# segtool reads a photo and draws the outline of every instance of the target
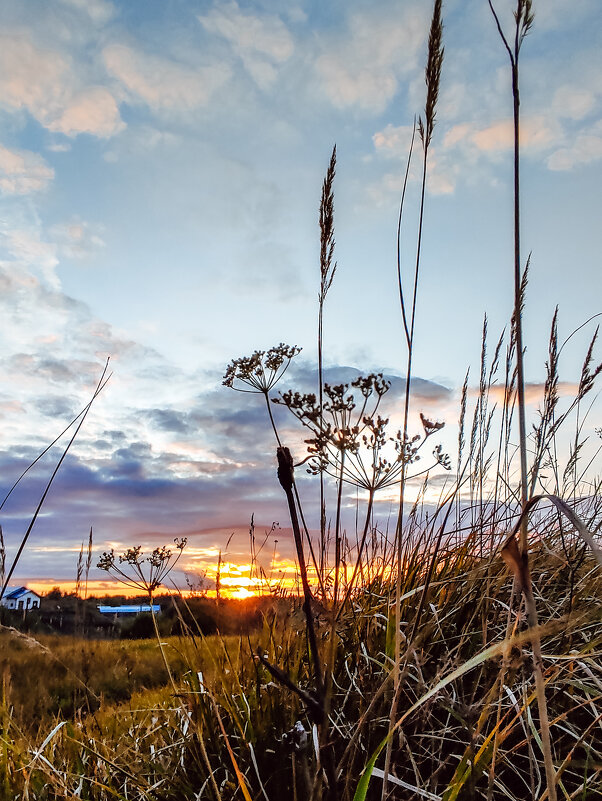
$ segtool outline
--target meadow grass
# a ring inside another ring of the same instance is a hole
[[[156,798],[210,798],[212,793],[204,751],[220,798],[243,797],[242,784],[252,798],[309,797],[318,771],[317,731],[303,698],[273,676],[257,657],[259,651],[298,688],[306,691],[314,685],[304,619],[295,600],[265,612],[263,628],[247,637],[187,636],[163,640],[179,693],[171,690],[155,640],[95,643],[69,638],[41,638],[42,649],[15,637],[2,644],[10,656],[5,671],[0,768],[6,797]],[[440,549],[424,609],[419,608],[430,561],[428,542],[407,553],[400,604],[402,639],[406,643],[419,614],[419,632],[405,655],[398,706],[400,715],[415,707],[395,731],[392,744],[393,798],[545,798],[545,780],[539,735],[531,648],[517,609],[513,614],[513,581],[499,556],[478,557],[473,536],[463,543]],[[558,785],[566,798],[593,798],[601,790],[602,668],[601,574],[597,562],[574,535],[549,530],[532,547],[534,586],[544,658],[544,672]],[[331,678],[331,742],[340,799],[353,799],[364,765],[387,736],[393,688],[395,618],[389,582],[377,579],[360,589],[336,622],[335,663],[329,664],[331,623],[319,618],[316,623],[322,661]],[[365,797],[379,798],[382,786],[377,767]],[[70,704],[57,709],[51,701],[62,696]],[[84,697],[79,679],[89,688]]]

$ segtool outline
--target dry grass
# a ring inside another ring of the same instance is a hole
[[[14,638],[3,646],[22,684],[22,701],[17,703],[8,678],[2,716],[2,781],[16,797],[53,798],[55,793],[78,794],[83,798],[211,798],[204,749],[221,799],[243,797],[227,744],[251,797],[281,798],[286,793],[302,798],[318,770],[311,726],[302,699],[274,679],[255,656],[259,648],[300,688],[312,688],[314,675],[309,662],[304,617],[294,605],[266,613],[264,627],[253,639],[187,636],[167,639],[167,650],[178,685],[177,697],[169,686],[155,641],[92,644],[88,657],[97,674],[86,677],[101,700],[90,709],[86,700],[77,710],[38,708],[36,724],[26,699],[38,697],[43,683],[46,700],[57,696],[68,673],[54,666],[57,657],[84,681],[79,652],[84,642],[42,638],[54,656]],[[500,557],[478,558],[471,538],[464,544],[441,549],[422,613],[419,634],[405,654],[399,701],[400,715],[431,693],[394,732],[391,764],[396,798],[541,798],[545,788],[539,739],[531,654],[526,637],[508,640],[521,632],[520,614],[510,612],[514,584]],[[554,759],[564,797],[588,798],[601,791],[602,663],[602,578],[595,561],[573,537],[550,532],[532,547],[535,598],[539,612]],[[387,733],[392,690],[391,673],[394,656],[394,622],[389,587],[378,581],[361,589],[336,623],[335,664],[328,665],[330,626],[328,620],[319,621],[318,636],[325,667],[332,676],[330,727],[340,799],[352,799],[365,763]],[[415,621],[430,560],[424,544],[409,555],[401,595],[401,630],[407,635]],[[376,770],[366,797],[379,798],[382,783]],[[468,663],[490,647],[494,654],[463,673]],[[67,721],[38,754],[41,745],[61,721]],[[120,686],[129,700],[116,704]],[[462,675],[446,684],[445,679],[456,670]],[[80,691],[72,681],[70,699]]]

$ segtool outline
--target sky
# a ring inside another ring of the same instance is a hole
[[[232,392],[220,383],[229,360],[284,342],[303,347],[282,388],[315,386],[319,246],[318,209],[322,180],[335,142],[338,158],[335,184],[336,278],[326,301],[324,336],[327,380],[348,380],[360,372],[383,371],[393,382],[390,409],[400,402],[405,362],[396,277],[396,229],[399,198],[414,116],[424,107],[424,68],[431,4],[420,0],[335,0],[331,2],[84,0],[0,0],[0,417],[0,495],[87,402],[110,355],[111,379],[97,400],[58,474],[11,583],[45,588],[74,581],[79,547],[93,527],[94,553],[141,544],[147,549],[188,536],[177,580],[214,568],[220,549],[236,586],[248,586],[248,527],[253,514],[258,533],[268,532],[269,569],[288,569],[293,556],[283,496],[275,478],[274,445],[260,399]],[[443,6],[445,55],[426,197],[421,281],[417,307],[413,425],[420,410],[445,423],[453,440],[461,383],[469,365],[476,384],[483,314],[487,313],[492,340],[506,326],[512,307],[512,111],[508,60],[486,0],[448,0]],[[535,23],[521,54],[523,255],[532,254],[525,324],[527,381],[532,385],[532,413],[543,381],[550,320],[558,303],[560,340],[602,309],[600,197],[602,178],[602,8],[597,0],[535,0]],[[24,479],[0,512],[9,563],[61,452],[55,447]],[[595,324],[590,322],[566,346],[560,366],[564,394],[569,397]],[[419,161],[411,170],[402,241],[403,265],[414,258]],[[506,31],[511,29],[513,3],[498,0],[496,6]],[[304,447],[282,409],[280,423],[300,451]],[[94,588],[107,587],[106,575],[92,569]]]

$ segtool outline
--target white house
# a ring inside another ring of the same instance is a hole
[[[14,589],[6,593],[0,601],[1,605],[9,609],[15,610],[26,611],[40,607],[40,596],[33,591],[23,586]]]

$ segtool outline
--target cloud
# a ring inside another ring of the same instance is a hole
[[[47,149],[52,152],[62,153],[63,152],[69,152],[71,149],[71,144],[67,142],[56,142],[48,145]]]
[[[493,167],[503,155],[511,151],[514,145],[513,123],[511,119],[502,119],[483,125],[461,121],[448,127],[431,148],[427,186],[430,194],[453,194],[457,181],[494,180]],[[520,133],[521,153],[528,158],[542,161],[550,170],[568,170],[602,158],[602,123],[598,121],[592,125],[582,123],[577,131],[570,130],[565,121],[579,120],[592,109],[592,93],[585,91],[579,96],[570,93],[571,103],[562,100],[564,110],[561,114],[552,109],[540,114],[523,115]],[[375,152],[381,158],[403,162],[407,156],[411,135],[411,127],[389,124],[372,136]],[[383,174],[368,190],[377,202],[382,202],[383,196],[399,191],[400,178],[398,173]],[[418,180],[419,176],[415,167],[410,173],[410,180]]]
[[[195,429],[186,413],[171,409],[150,409],[145,412],[147,419],[155,426],[163,431],[180,434],[189,434],[194,433]]]
[[[99,25],[104,25],[115,15],[115,9],[113,4],[104,0],[59,0],[62,4],[84,13],[90,17],[92,21]]]
[[[586,124],[575,130],[571,130],[562,125],[560,115],[552,110],[551,113],[525,117],[521,124],[521,149],[524,154],[531,157],[543,157],[548,168],[552,170],[567,170],[599,160],[602,156],[602,120],[590,125]],[[475,130],[465,123],[453,127],[445,134],[444,147],[450,149],[457,147],[466,149],[475,148],[479,152],[494,158],[501,153],[510,150],[513,146],[513,126],[511,120],[503,120],[483,128]],[[589,92],[585,92],[578,96],[571,94],[574,103],[563,102],[563,115],[568,118],[579,120],[593,107],[593,100]]]
[[[550,155],[546,162],[549,169],[557,171],[564,171],[596,161],[602,158],[602,120],[589,130],[579,134],[565,147],[559,148]]]
[[[339,33],[325,37],[320,42],[320,52],[315,61],[315,67],[322,89],[334,106],[341,109],[353,107],[365,112],[376,113],[383,111],[397,92],[400,77],[409,74],[416,66],[423,47],[427,25],[426,10],[417,6],[407,7],[401,13],[396,5],[390,12],[381,9],[378,14],[363,12],[354,13],[348,20],[344,30]]]
[[[594,109],[596,102],[595,94],[590,89],[568,85],[565,85],[558,88],[554,95],[552,103],[552,109],[554,113],[561,117],[565,117],[576,120],[580,120],[588,114]]]
[[[72,137],[84,132],[104,138],[111,136],[123,129],[124,125],[120,118],[115,100],[106,88],[98,86],[81,88],[76,72],[70,59],[55,50],[34,45],[29,35],[21,32],[0,35],[0,104],[12,111],[25,110],[46,128]]]
[[[526,403],[533,406],[540,405],[544,399],[545,385],[542,383],[529,382],[525,384],[525,399]],[[570,382],[564,382],[560,381],[557,388],[559,397],[563,397],[574,398],[578,392],[578,385]],[[501,385],[493,385],[489,391],[490,397],[499,404],[504,403],[505,393],[505,387]],[[476,397],[479,393],[478,387],[474,387],[470,389],[470,394]]]
[[[54,177],[54,170],[37,154],[27,151],[16,151],[10,150],[0,145],[0,190],[6,195],[22,195],[46,189]]]
[[[60,472],[32,540],[32,549],[26,553],[19,575],[38,575],[37,557],[44,553],[46,574],[70,577],[69,552],[74,554],[92,524],[99,548],[170,542],[174,536],[189,536],[192,549],[207,549],[206,565],[232,530],[243,531],[245,546],[249,518],[253,512],[259,529],[277,520],[287,521],[285,500],[277,481],[273,437],[261,398],[250,398],[218,385],[219,375],[191,376],[166,364],[158,354],[145,353],[134,343],[122,343],[105,323],[93,317],[88,308],[31,276],[24,265],[15,263],[0,274],[5,280],[0,297],[3,323],[15,328],[15,341],[22,345],[0,363],[3,385],[18,387],[20,396],[0,405],[3,424],[3,445],[0,451],[0,474],[16,477],[85,402],[100,371],[95,335],[102,337],[102,346],[124,353],[117,363],[114,377],[99,399]],[[12,549],[57,457],[50,454],[29,476],[7,506],[3,522],[6,539]],[[421,407],[433,408],[448,401],[450,390],[430,381],[416,379],[413,384],[414,397]],[[299,455],[305,450],[304,433],[285,408],[273,407],[282,434]],[[293,365],[285,383],[308,392],[315,387],[315,363]],[[397,413],[404,388],[404,378],[389,376],[393,384],[383,403],[383,414]],[[351,382],[361,371],[344,365],[330,365],[324,372],[329,383]],[[315,524],[317,510],[309,479],[299,469],[299,486],[304,495],[309,524]],[[295,558],[289,530],[279,530],[272,537],[279,540],[278,553]],[[51,316],[53,338],[45,336],[47,314]],[[46,546],[59,540],[62,544],[60,552],[49,551]],[[345,492],[345,508],[353,509],[353,498]],[[6,319],[5,310],[13,309],[13,319]]]
[[[427,188],[430,193],[434,195],[449,195],[454,193],[456,180],[459,170],[450,169],[445,163],[438,160],[435,149],[433,149],[430,161],[430,168],[427,177]]]
[[[75,384],[79,381],[81,376],[96,372],[99,366],[95,362],[72,359],[65,360],[51,355],[42,355],[18,353],[10,357],[8,361],[9,369],[15,374],[23,377],[34,376],[48,385],[48,382],[63,386],[67,384]]]
[[[122,83],[132,101],[145,103],[154,110],[190,110],[206,105],[214,93],[229,78],[229,68],[222,64],[195,68],[158,56],[151,55],[122,44],[114,44],[105,47],[102,53],[107,72]]]
[[[552,119],[542,116],[526,117],[521,121],[520,132],[520,145],[523,150],[542,150],[556,142],[561,134],[558,124]],[[478,150],[489,152],[510,150],[514,144],[514,131],[512,119],[498,121],[487,127],[471,132],[469,137]]]
[[[16,228],[2,232],[2,237],[8,251],[20,265],[35,265],[49,285],[56,289],[59,285],[58,279],[55,272],[58,262],[55,245],[42,239],[39,231],[34,228]]]
[[[375,149],[379,152],[384,152],[396,158],[405,152],[407,155],[412,137],[412,126],[394,126],[389,123],[383,130],[374,134],[372,138]]]
[[[99,232],[98,227],[74,217],[70,222],[53,226],[50,232],[59,249],[61,254],[70,258],[80,260],[84,259],[94,252],[105,247],[105,243]]]
[[[24,355],[19,365],[7,358],[3,359],[4,380],[11,382],[15,380],[27,398],[37,385],[41,396],[46,378],[37,372],[56,374],[56,367],[50,368],[57,359],[65,364],[71,378],[63,389],[67,395],[71,387],[75,387],[78,393],[82,387],[90,387],[100,374],[99,366],[110,353],[117,360],[128,360],[136,350],[141,364],[150,356],[149,367],[154,363],[149,351],[119,336],[103,321],[93,316],[87,306],[63,293],[56,275],[58,245],[45,240],[38,229],[31,225],[18,229],[3,230],[0,239],[0,334],[5,345],[5,353]],[[77,365],[74,372],[69,368],[69,364]]]
[[[592,20],[600,10],[597,0],[547,0],[536,7],[536,29],[549,30],[559,29],[565,31],[572,26],[579,26],[585,20]]]
[[[63,105],[65,94],[65,82],[68,76],[70,66],[66,58],[55,51],[35,47],[28,35],[21,33],[13,33],[0,35],[0,103],[14,110],[25,109],[43,124],[47,123]]]
[[[475,149],[480,152],[493,155],[512,149],[514,144],[514,134],[513,123],[511,119],[502,119],[482,127],[477,127],[470,123],[462,122],[453,126],[446,131],[443,140],[443,148],[447,150],[457,147]],[[553,117],[544,115],[533,115],[524,117],[521,121],[520,138],[522,151],[533,152],[544,151],[557,143],[562,136],[562,131],[560,125]]]
[[[75,415],[76,412],[71,401],[61,395],[47,395],[38,397],[35,401],[36,407],[41,414],[49,418],[60,418],[67,420]]]
[[[511,118],[499,119],[499,109],[509,104],[509,76],[507,66],[501,66],[484,47],[459,48],[452,39],[447,55],[438,110],[438,123],[429,165],[428,188],[432,194],[451,194],[458,183],[498,183],[500,162],[513,148],[513,126]],[[600,129],[598,125],[602,86],[599,74],[592,66],[598,59],[598,52],[587,37],[571,60],[567,60],[566,47],[568,41],[556,42],[566,49],[551,47],[547,53],[526,51],[525,78],[521,101],[521,150],[523,156],[552,170],[569,170],[600,159]],[[408,126],[397,127],[389,122],[373,134],[374,153],[381,159],[405,160],[410,139]],[[546,17],[551,27],[558,27],[559,19],[572,26],[575,20],[565,0],[558,0],[553,10],[546,5]],[[384,174],[369,190],[380,201],[391,196],[390,177]],[[416,93],[415,104],[422,105],[424,94],[423,78],[417,74],[410,94]],[[578,14],[585,18],[584,9],[592,5],[582,1]],[[536,26],[539,30],[541,20],[538,10]],[[398,192],[398,178],[392,189]]]
[[[71,137],[81,133],[87,133],[102,138],[111,137],[125,128],[125,124],[121,119],[118,107],[114,98],[108,90],[96,85],[76,94],[58,117],[48,124],[49,130],[61,133]]]
[[[197,17],[207,32],[221,36],[227,40],[236,54],[242,61],[245,68],[260,87],[266,89],[274,82],[277,76],[276,65],[282,64],[290,58],[294,49],[293,39],[285,25],[279,17],[265,14],[259,15],[241,11],[239,5],[233,1],[218,4],[205,15]]]

